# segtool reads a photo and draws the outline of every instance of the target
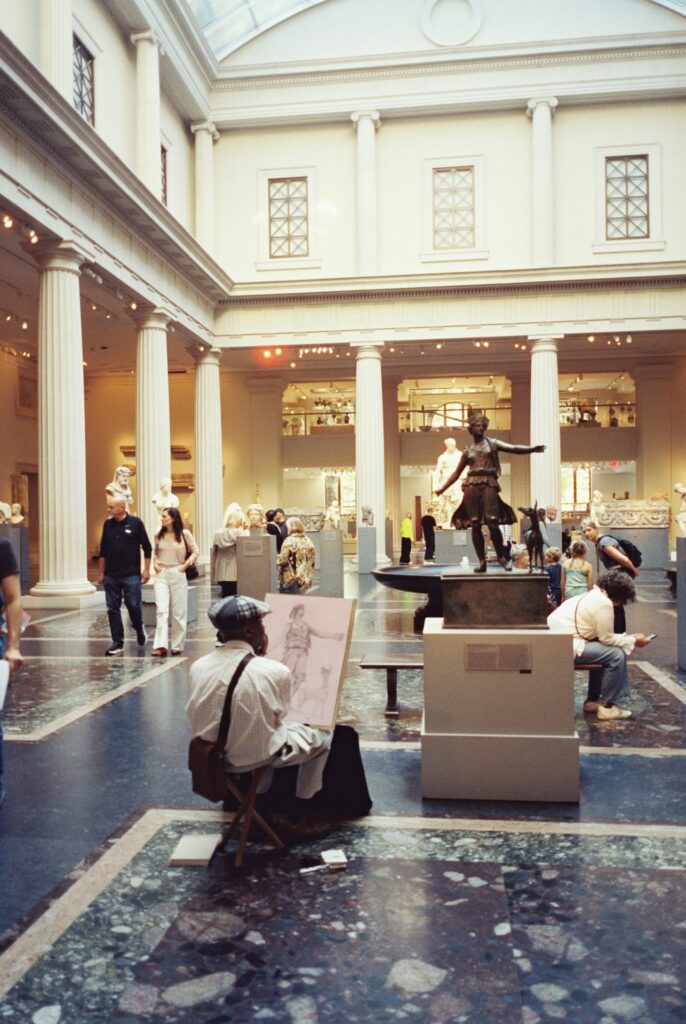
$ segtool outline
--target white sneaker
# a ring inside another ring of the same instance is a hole
[[[599,705],[597,712],[597,716],[599,720],[612,720],[629,719],[632,715],[631,711],[621,708],[616,705],[609,706]]]
[[[220,648],[224,646],[224,642],[223,641],[217,640],[214,645],[216,648]]]

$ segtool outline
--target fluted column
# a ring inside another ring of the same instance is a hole
[[[563,336],[548,336],[530,336],[531,350],[531,396],[530,445],[546,444],[546,451],[542,454],[531,454],[530,459],[531,501],[538,501],[539,506],[553,505],[560,509],[560,436],[557,343]]]
[[[200,552],[200,561],[208,561],[214,533],[221,525],[223,512],[222,447],[221,401],[220,392],[220,368],[221,350],[214,348],[205,348],[196,350],[195,403],[195,435],[196,539]]]
[[[401,378],[396,377],[388,378],[383,374],[382,380],[384,443],[385,484],[386,508],[389,512],[393,522],[394,547],[399,547],[399,535],[401,514],[400,505],[400,453],[398,388]]]
[[[83,354],[79,284],[80,268],[86,254],[74,243],[65,241],[44,247],[37,257],[40,270],[38,327],[39,439],[40,564],[39,581],[30,593],[38,597],[69,597],[91,594],[94,590],[87,577],[86,477]]]
[[[357,131],[356,169],[357,173],[357,269],[359,275],[375,275],[378,271],[377,203],[376,148],[375,135],[380,123],[378,110],[354,112],[351,117]]]
[[[161,198],[161,185],[162,181],[161,164],[160,89],[158,39],[151,30],[130,35],[131,42],[136,45],[136,167],[139,178],[157,198]]]
[[[252,454],[252,492],[249,500],[262,502],[266,508],[280,506],[283,487],[283,415],[282,410],[285,381],[279,376],[260,375],[246,380],[250,395],[250,425],[245,425],[246,433],[250,429],[250,434],[246,441]],[[234,496],[230,495],[228,500],[234,500]]]
[[[351,345],[356,351],[356,398],[355,421],[356,487],[356,504],[357,522],[361,524],[361,505],[369,505],[373,511],[376,531],[377,564],[387,564],[389,560],[385,552],[385,534],[384,525],[385,503],[384,440],[383,405],[381,374],[381,344],[368,344]]]
[[[637,472],[636,476],[637,492],[636,497],[648,500],[653,493],[660,493],[672,489],[667,485],[682,480],[678,475],[672,481],[671,451],[680,449],[683,438],[675,444],[678,433],[678,422],[668,416],[668,397],[670,393],[670,384],[675,375],[676,366],[670,362],[636,365],[631,371],[636,387]],[[656,410],[665,409],[665,416],[656,415]],[[615,398],[615,404],[621,403],[621,398]],[[669,422],[669,429],[665,431],[665,422]]]
[[[520,370],[508,372],[507,375],[511,383],[511,421],[510,436],[513,443],[528,444],[530,440],[531,416],[531,386],[529,366]],[[510,461],[510,503],[515,510],[520,506],[529,505],[532,495],[530,477],[530,458],[513,456]],[[542,458],[537,455],[532,458]]]
[[[213,150],[214,142],[220,137],[212,121],[204,121],[191,124],[191,130],[195,138],[195,237],[208,253],[213,254],[215,245],[214,165]]]
[[[74,90],[73,81],[73,27],[72,0],[41,0],[40,9],[40,69],[51,83],[69,102],[73,103]]]
[[[554,196],[553,161],[552,116],[558,102],[555,98],[531,99],[528,104],[528,114],[532,120],[532,179],[531,183],[532,199],[532,261],[534,266],[550,266],[554,264]]]
[[[136,514],[142,518],[151,539],[158,528],[158,514],[152,503],[152,497],[159,489],[160,480],[171,477],[170,407],[169,401],[167,343],[167,328],[171,318],[170,312],[162,308],[142,312],[136,320],[138,330],[137,347],[136,468]]]

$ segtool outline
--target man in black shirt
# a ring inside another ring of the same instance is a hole
[[[279,553],[283,544],[284,540],[287,535],[287,529],[284,534],[285,520],[285,515],[284,510],[280,508],[267,510],[266,515],[267,525],[266,529],[267,533],[274,535],[276,539],[277,554]]]
[[[4,658],[9,664],[10,673],[19,667],[23,661],[20,649],[21,621],[22,617],[19,567],[9,541],[5,539],[0,539],[0,620],[5,619],[7,635],[0,633],[0,659]],[[5,794],[3,775],[3,755],[2,748],[3,738],[1,712],[0,713],[0,806],[3,802]]]
[[[435,561],[435,530],[437,524],[433,514],[434,509],[432,505],[427,505],[425,513],[421,520],[421,525],[425,543],[425,547],[424,562]]]
[[[112,642],[112,646],[105,652],[109,656],[121,655],[124,651],[124,633],[121,612],[121,602],[123,597],[139,645],[143,646],[147,639],[142,619],[142,583],[147,583],[150,577],[150,563],[152,547],[142,520],[127,513],[126,499],[113,497],[108,500],[107,506],[110,517],[104,522],[100,550],[100,582],[104,585]],[[144,556],[144,568],[141,579],[141,548]]]

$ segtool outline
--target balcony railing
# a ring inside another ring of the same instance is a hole
[[[462,431],[467,429],[468,417],[466,413],[462,415],[440,408],[435,409],[423,407],[415,410],[404,410],[399,413],[399,432],[431,432],[444,434],[451,431]],[[494,431],[509,431],[511,426],[511,411],[509,407],[499,406],[495,408],[472,408],[470,415],[486,415],[489,420],[489,430]]]
[[[636,427],[636,408],[634,402],[621,404],[617,402],[602,404],[580,398],[578,399],[566,399],[560,401],[560,427],[578,427],[583,428],[606,427],[621,428]]]
[[[334,412],[328,413],[315,412],[311,413],[284,414],[282,420],[282,431],[284,436],[307,436],[322,435],[329,436],[354,434],[354,426],[355,418],[353,412]]]

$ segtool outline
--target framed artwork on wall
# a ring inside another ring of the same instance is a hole
[[[334,730],[352,633],[356,603],[354,599],[295,595],[267,594],[265,599],[273,611],[264,620],[268,641],[267,656],[283,663],[291,670],[293,681],[290,712],[286,717],[287,721],[302,722],[318,728]]]

